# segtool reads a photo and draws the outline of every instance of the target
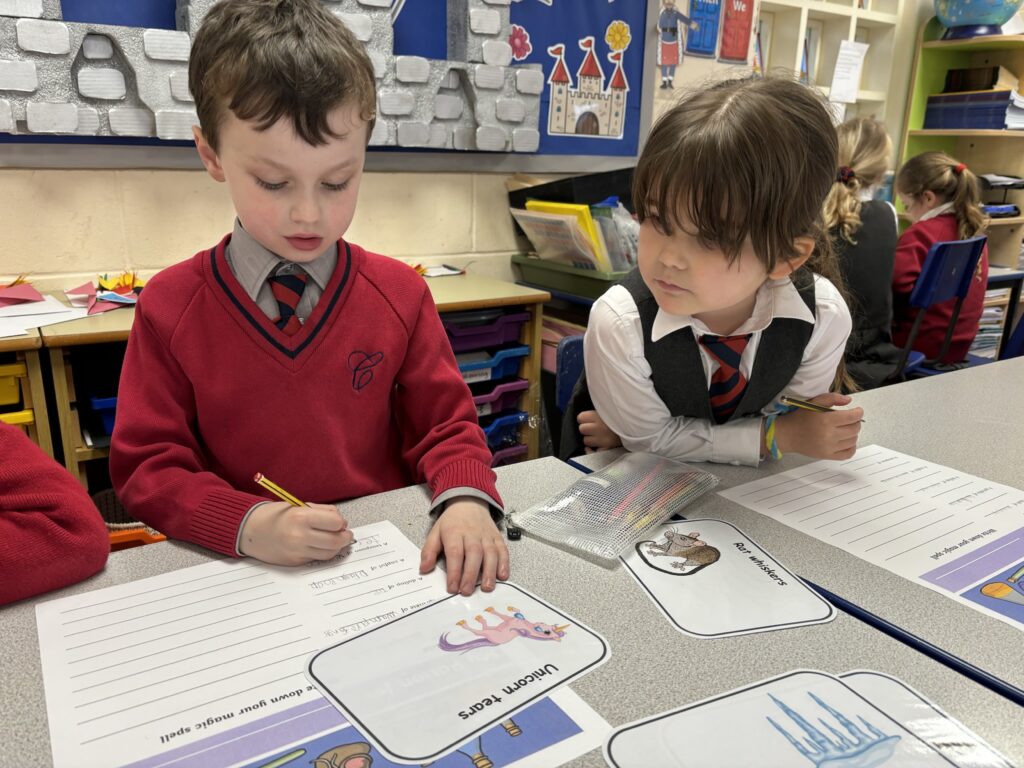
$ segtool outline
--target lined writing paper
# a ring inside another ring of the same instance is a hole
[[[719,492],[726,498],[902,576],[945,593],[959,594],[971,605],[1019,627],[1024,623],[1024,591],[1011,576],[1024,556],[1024,491],[874,445],[859,449],[854,457],[844,462],[822,461]]]
[[[446,595],[443,573],[418,575],[419,550],[389,522],[355,528],[356,542],[342,558],[296,569],[269,566],[252,560],[217,561],[121,585],[37,605],[37,626],[55,766],[123,765],[240,725],[320,696],[304,679],[305,662],[313,652],[335,640],[358,633]]]

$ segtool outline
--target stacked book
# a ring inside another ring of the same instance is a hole
[[[952,69],[947,72],[944,91],[928,97],[923,128],[928,129],[947,129],[1001,130],[1005,128],[1024,128],[1024,99],[1017,93],[1018,79],[1002,65],[961,69]]]
[[[980,320],[978,332],[969,350],[970,354],[982,357],[995,359],[1001,337],[1003,321],[1005,314],[1005,303],[1008,299],[1009,289],[1004,288],[986,291],[985,307]]]

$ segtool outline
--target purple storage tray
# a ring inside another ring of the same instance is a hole
[[[517,408],[521,394],[529,385],[528,380],[519,379],[501,383],[494,387],[491,392],[473,397],[478,417],[497,413],[509,409]]]
[[[491,466],[496,467],[514,463],[525,460],[529,446],[523,445],[515,445],[493,452]]]
[[[443,323],[454,352],[461,352],[499,345],[510,342],[519,342],[522,326],[531,317],[527,312],[500,315],[495,321],[485,324],[467,325],[465,315],[461,318],[463,322],[459,322],[460,318],[456,316],[447,317],[442,315]]]

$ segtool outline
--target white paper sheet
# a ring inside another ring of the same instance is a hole
[[[583,624],[513,584],[499,583],[492,594],[477,592],[471,596],[451,595],[389,624],[320,652],[309,661],[308,676],[347,718],[390,760],[404,764],[421,764],[436,761],[460,745],[548,695],[551,691],[605,663],[611,653],[605,640]]]
[[[945,715],[905,688],[902,692],[891,687],[897,681],[870,673],[852,673],[849,680],[816,671],[798,670],[617,728],[605,745],[605,760],[615,768],[649,768],[653,766],[688,766],[802,768],[810,766],[960,766],[964,768],[1005,768],[1006,761],[956,721],[946,718],[936,730],[921,734]],[[951,734],[967,735],[973,747],[958,754],[965,758],[957,761],[952,752],[940,752],[935,742]]]
[[[842,462],[822,461],[719,492],[722,496],[910,580],[926,586],[1018,628],[1024,628],[1024,504],[1023,491],[875,445],[862,447],[852,459]]]
[[[88,593],[38,604],[36,612],[52,749],[56,768],[83,768],[130,764],[171,765],[152,758],[280,713],[301,704],[315,705],[319,696],[303,675],[308,657],[319,648],[388,621],[447,594],[442,572],[419,576],[419,550],[388,521],[354,529],[357,541],[346,555],[329,562],[293,569],[268,566],[249,559],[218,561]]]
[[[869,47],[868,43],[863,43],[847,40],[841,40],[828,99],[834,102],[852,103],[857,101],[865,55]]]
[[[624,565],[670,622],[680,631],[695,637],[713,638],[776,630],[832,621],[836,610],[738,529],[722,520],[686,519],[660,526],[649,540],[638,542],[631,553],[622,558]]]
[[[857,670],[838,676],[847,685],[896,719],[917,736],[930,744],[961,768],[1014,768],[1007,760],[976,734],[901,680],[878,672]]]

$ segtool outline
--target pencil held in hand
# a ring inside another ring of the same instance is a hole
[[[295,506],[306,506],[304,503],[291,494],[280,487],[275,483],[261,473],[256,473],[254,480],[257,484],[268,490],[280,499]]]
[[[835,409],[829,406],[822,405],[805,400],[788,396],[784,396],[780,398],[780,404],[798,409],[821,413],[833,412]],[[859,420],[863,423],[863,419]]]

